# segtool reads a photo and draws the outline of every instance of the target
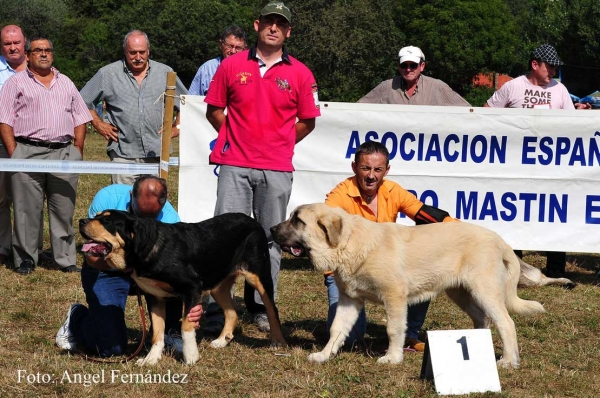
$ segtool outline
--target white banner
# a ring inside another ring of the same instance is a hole
[[[295,148],[293,191],[288,210],[292,210],[300,204],[322,202],[329,191],[345,178],[352,175],[351,163],[355,149],[365,140],[381,141],[390,151],[391,170],[387,178],[396,181],[426,203],[443,209],[461,220],[479,224],[497,232],[514,248],[530,250],[545,250],[600,253],[600,121],[600,112],[583,111],[472,108],[333,103],[322,103],[316,129]],[[202,97],[186,96],[181,112],[179,199],[178,210],[183,220],[192,222],[213,217],[218,168],[208,164],[211,143],[217,135],[205,118],[206,107]],[[411,219],[402,216],[398,222],[411,226]]]

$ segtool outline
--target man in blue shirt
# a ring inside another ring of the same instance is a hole
[[[129,274],[111,269],[106,263],[103,257],[98,256],[88,249],[95,244],[86,244],[82,250],[86,255],[81,274],[82,284],[86,297],[88,308],[81,304],[73,304],[68,312],[66,321],[57,333],[56,343],[61,349],[74,350],[80,344],[103,357],[124,354],[127,341],[127,332],[124,316],[126,301],[133,282]],[[123,210],[138,216],[152,218],[167,223],[176,223],[180,221],[179,215],[167,200],[167,187],[165,179],[146,175],[137,179],[133,186],[118,184],[105,187],[96,194],[89,208],[88,215],[91,219],[99,212],[110,209]],[[182,313],[182,301],[170,299],[167,303],[165,330],[177,332],[180,328],[179,323]],[[167,346],[171,343],[171,348],[181,351],[181,337],[172,333],[164,338]],[[198,305],[191,310],[188,319],[193,322],[198,321],[202,313],[202,306]]]
[[[222,60],[238,52],[245,50],[247,46],[246,33],[241,27],[235,26],[231,26],[224,30],[219,41],[219,45],[222,55],[216,58],[210,60],[201,65],[194,78],[188,91],[189,95],[206,95],[212,78],[220,64]]]
[[[25,54],[25,47],[26,39],[20,27],[15,25],[7,25],[0,31],[0,48],[1,52],[0,61],[0,92],[5,82],[5,81],[18,72],[25,70],[27,66]],[[10,209],[12,200],[11,199],[10,174],[6,172],[0,172],[0,264],[4,264],[8,257],[11,247],[12,226]],[[0,141],[0,158],[9,158],[8,154],[1,140]]]

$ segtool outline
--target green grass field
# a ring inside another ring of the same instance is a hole
[[[210,339],[199,329],[197,334],[201,360],[192,367],[184,365],[176,358],[165,356],[156,367],[140,368],[133,363],[93,363],[76,354],[64,353],[54,346],[54,338],[72,302],[85,302],[78,275],[37,268],[35,272],[27,276],[21,276],[4,267],[0,268],[0,397],[32,397],[49,396],[74,397],[315,397],[437,397],[433,383],[419,379],[423,354],[406,353],[404,362],[398,365],[377,365],[376,360],[386,350],[385,318],[381,307],[367,305],[369,323],[365,343],[355,350],[346,350],[326,364],[320,365],[307,362],[308,353],[322,349],[327,339],[326,327],[327,299],[322,275],[315,272],[307,260],[284,257],[279,284],[278,308],[289,347],[275,351],[270,349],[268,337],[252,325],[244,309],[240,282],[236,288],[236,300],[241,318],[235,339],[228,347],[218,350],[209,347]],[[520,369],[499,369],[502,394],[473,394],[473,396],[536,397],[596,397],[600,388],[600,324],[599,320],[600,294],[599,280],[595,278],[599,260],[598,256],[569,253],[568,276],[579,284],[572,292],[554,287],[519,290],[520,297],[541,301],[548,313],[529,317],[515,316],[522,361]],[[441,295],[433,301],[424,328],[428,330],[464,329],[472,327],[466,315]],[[95,193],[110,181],[106,175],[80,175],[75,223],[87,214],[87,209]],[[136,300],[132,298],[128,303],[129,351],[134,351],[142,334]],[[86,140],[85,160],[107,160],[102,137],[90,133]],[[172,203],[177,205],[177,168],[172,168],[169,179]],[[534,252],[527,252],[525,260],[541,268],[546,258]],[[492,328],[495,354],[501,354],[501,347],[497,332]],[[44,249],[49,249],[47,230]],[[78,246],[83,242],[78,234]]]

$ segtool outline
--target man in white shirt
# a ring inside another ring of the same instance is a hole
[[[567,89],[563,84],[553,79],[556,75],[559,67],[563,64],[554,48],[548,44],[539,45],[532,53],[529,62],[529,72],[504,84],[501,88],[494,93],[483,107],[523,108],[542,109],[565,109],[569,110],[580,109],[591,109],[591,104],[573,104]],[[564,277],[566,258],[566,252],[554,252],[548,251],[545,273],[548,277]],[[522,258],[522,250],[514,250],[518,256]]]

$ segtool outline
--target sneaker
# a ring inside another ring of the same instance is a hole
[[[70,329],[70,323],[72,315],[76,309],[84,306],[81,304],[72,304],[67,314],[67,317],[64,323],[58,331],[56,335],[56,345],[63,350],[67,350],[71,351],[76,348],[77,343]]]
[[[183,355],[183,341],[181,336],[175,329],[170,329],[167,334],[164,335],[164,350],[173,354],[178,354]]]
[[[270,326],[266,313],[256,313],[258,314],[254,314],[252,322],[258,327],[259,331],[264,332],[270,332]]]
[[[15,269],[15,272],[22,275],[27,275],[33,272],[35,267],[35,266],[32,260],[28,259],[27,259],[22,262],[21,263],[19,267]]]
[[[424,352],[425,348],[425,343],[422,342],[416,338],[406,338],[405,340],[404,347],[405,351],[420,352]]]

